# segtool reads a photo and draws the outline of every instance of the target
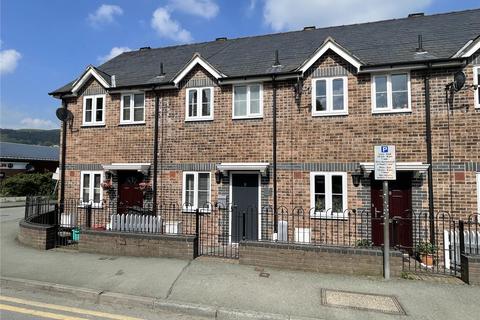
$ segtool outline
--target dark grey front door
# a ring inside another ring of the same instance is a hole
[[[258,240],[258,226],[259,178],[258,174],[232,174],[232,222],[231,220],[232,228],[231,241],[237,243],[242,239],[249,240]]]

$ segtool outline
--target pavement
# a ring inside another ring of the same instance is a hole
[[[388,281],[376,278],[288,271],[268,268],[262,269],[237,264],[233,261],[201,258],[190,262],[176,259],[121,257],[83,253],[55,249],[47,251],[40,251],[23,246],[15,240],[22,212],[21,208],[1,208],[0,213],[1,218],[0,271],[2,278],[14,278],[67,286],[71,289],[76,288],[97,292],[100,302],[104,293],[118,294],[119,301],[127,301],[130,296],[142,297],[158,306],[183,306],[183,310],[189,309],[191,313],[204,310],[203,315],[218,318],[223,311],[223,318],[241,319],[264,318],[293,319],[297,318],[336,319],[477,319],[480,312],[480,287],[469,286],[456,281],[437,282],[399,279]],[[322,289],[342,290],[354,292],[394,296],[407,315],[399,315],[349,308],[327,306],[322,304]]]

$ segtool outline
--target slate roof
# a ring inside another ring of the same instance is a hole
[[[27,160],[59,161],[59,147],[54,147],[33,145],[14,143],[0,142],[0,158],[4,159]]]
[[[272,72],[272,64],[274,60],[274,51],[278,50],[283,72],[292,72],[297,70],[303,62],[310,58],[326,39],[330,37],[356,57],[366,66],[405,62],[414,62],[450,58],[468,42],[480,36],[480,9],[471,10],[426,16],[422,16],[316,29],[304,31],[296,31],[218,41],[126,52],[97,67],[103,77],[115,74],[117,87],[144,85],[154,83],[170,83],[177,73],[181,71],[190,60],[194,54],[198,53],[214,67],[228,77],[263,75]],[[415,54],[420,33],[423,38],[423,46],[427,53],[423,55]],[[63,93],[70,91],[73,81],[52,93]],[[161,61],[164,66],[165,77],[160,80],[154,77],[158,76]]]

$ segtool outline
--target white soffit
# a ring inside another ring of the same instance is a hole
[[[397,162],[396,165],[396,170],[399,171],[412,171],[425,172],[429,169],[429,164],[425,164],[421,162]],[[372,162],[362,162],[364,163],[360,163],[360,165],[366,172],[370,172],[374,171],[374,163]]]
[[[107,171],[111,171],[128,170],[143,172],[148,172],[148,171],[150,167],[150,163],[114,163],[110,164],[106,164],[102,165],[103,169]]]
[[[332,38],[328,38],[316,51],[309,59],[305,61],[299,69],[303,73],[305,73],[324,53],[330,49],[352,65],[356,68],[358,72],[363,64],[360,60],[355,57],[350,53],[335,42]]]
[[[268,168],[269,164],[270,163],[222,163],[217,165],[217,169],[221,171],[221,172],[232,171],[261,171],[259,172],[265,173]]]

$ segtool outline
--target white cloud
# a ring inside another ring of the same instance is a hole
[[[7,49],[9,50],[4,50],[0,51],[0,74],[4,74],[11,73],[15,70],[18,64],[19,59],[23,56],[17,51],[13,49]]]
[[[154,11],[151,21],[151,25],[153,29],[157,32],[159,36],[173,40],[178,42],[183,43],[191,42],[193,39],[190,32],[187,30],[182,28],[178,21],[172,20],[169,10],[165,8],[161,7]]]
[[[197,16],[208,19],[210,19],[214,17],[218,14],[219,10],[219,6],[212,0],[169,0],[169,8],[172,10],[178,10],[178,11]]]
[[[357,23],[393,18],[405,17],[410,13],[426,8],[434,0],[412,0],[396,1],[374,0],[346,0],[324,1],[300,0],[265,0],[263,11],[264,22],[275,31],[290,30],[300,29],[305,26],[314,25],[318,27]]]
[[[113,47],[108,54],[104,56],[98,57],[98,61],[101,63],[105,62],[119,55],[124,52],[131,51],[133,50],[128,47]]]
[[[89,22],[94,26],[97,26],[101,24],[106,24],[114,22],[115,18],[115,16],[119,16],[123,14],[123,12],[122,8],[116,5],[114,5],[102,4],[94,13],[90,13],[88,17]]]
[[[59,125],[50,120],[36,118],[32,118],[28,117],[27,118],[23,118],[20,122],[20,124],[26,128],[35,129],[54,129],[59,127]]]

